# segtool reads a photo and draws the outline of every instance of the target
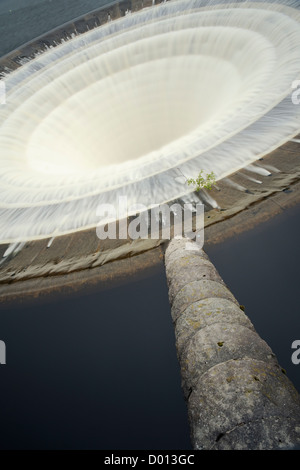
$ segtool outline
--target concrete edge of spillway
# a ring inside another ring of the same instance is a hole
[[[274,354],[265,341],[261,338],[233,295],[227,287],[204,251],[194,242],[187,243],[187,239],[173,239],[168,245],[165,255],[165,262],[172,316],[175,328],[177,353],[181,369],[183,391],[187,402],[193,448],[197,450],[258,450],[289,449],[300,448],[300,396],[279,364]]]

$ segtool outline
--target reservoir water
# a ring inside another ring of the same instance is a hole
[[[174,332],[170,312],[164,268],[163,263],[147,272],[142,279],[136,276],[125,283],[108,289],[91,292],[59,299],[51,298],[44,302],[33,301],[28,304],[20,304],[10,308],[0,307],[0,338],[7,344],[7,365],[0,368],[2,406],[1,410],[0,449],[190,449],[189,432],[186,407],[180,385],[180,373],[176,355]]]

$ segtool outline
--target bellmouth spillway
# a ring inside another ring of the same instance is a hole
[[[189,192],[178,172],[193,178],[202,170],[214,173],[220,179],[247,165],[281,145],[300,132],[300,107],[293,103],[291,97],[293,83],[300,79],[300,6],[298,1],[233,1],[173,0],[125,16],[72,38],[38,55],[4,77],[7,104],[0,106],[0,243],[6,243],[51,237],[93,227],[98,224],[97,207],[103,203],[116,204],[119,196],[126,196],[129,204],[140,203],[148,207],[178,198]]]

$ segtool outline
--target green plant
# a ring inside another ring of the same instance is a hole
[[[209,173],[204,176],[203,174],[205,170],[201,170],[198,175],[196,179],[192,178],[187,179],[187,183],[190,187],[190,185],[194,185],[195,189],[193,190],[198,191],[202,189],[206,189],[211,190],[216,181],[216,177],[214,173],[214,172]]]

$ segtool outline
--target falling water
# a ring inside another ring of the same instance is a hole
[[[2,259],[0,259],[0,267],[7,261],[14,257],[15,256],[23,249],[26,244],[26,242],[14,242],[16,243],[11,243],[5,251],[2,257]]]
[[[264,162],[263,168],[264,168],[270,172],[270,174],[275,173],[280,173],[281,171],[276,167],[272,165],[268,164],[265,164]]]
[[[25,243],[23,242],[17,242],[12,244],[6,249],[6,250],[3,255],[3,258],[8,258],[6,257],[12,256],[16,254],[22,250],[25,245]]]
[[[47,244],[47,248],[50,248],[52,245],[54,241],[55,237],[52,237]]]
[[[247,165],[245,169],[251,172],[258,174],[262,176],[270,176],[271,174],[271,172],[265,168],[264,168],[260,166],[252,165]]]
[[[232,187],[242,192],[244,192],[248,189],[247,188],[243,186],[228,178],[224,178],[223,182],[227,185]]]
[[[242,172],[240,172],[240,176],[242,176],[244,178],[257,184],[262,184],[262,181],[252,177]]]
[[[271,0],[264,2],[209,0],[174,0],[124,17],[72,38],[40,54],[30,61],[22,61],[22,66],[5,76],[7,105],[0,107],[0,241],[13,243],[22,236],[24,240],[47,238],[98,225],[97,206],[103,202],[117,205],[118,197],[126,195],[130,205],[137,202],[148,207],[185,196],[188,189],[179,178],[174,178],[174,169],[178,168],[185,176],[194,177],[202,169],[206,172],[214,171],[218,180],[246,166],[300,133],[300,106],[295,106],[291,99],[291,83],[300,78],[300,17],[299,2]]]
[[[207,204],[209,204],[212,208],[216,209],[220,209],[220,207],[217,202],[206,190],[203,190],[201,191],[202,197]]]

